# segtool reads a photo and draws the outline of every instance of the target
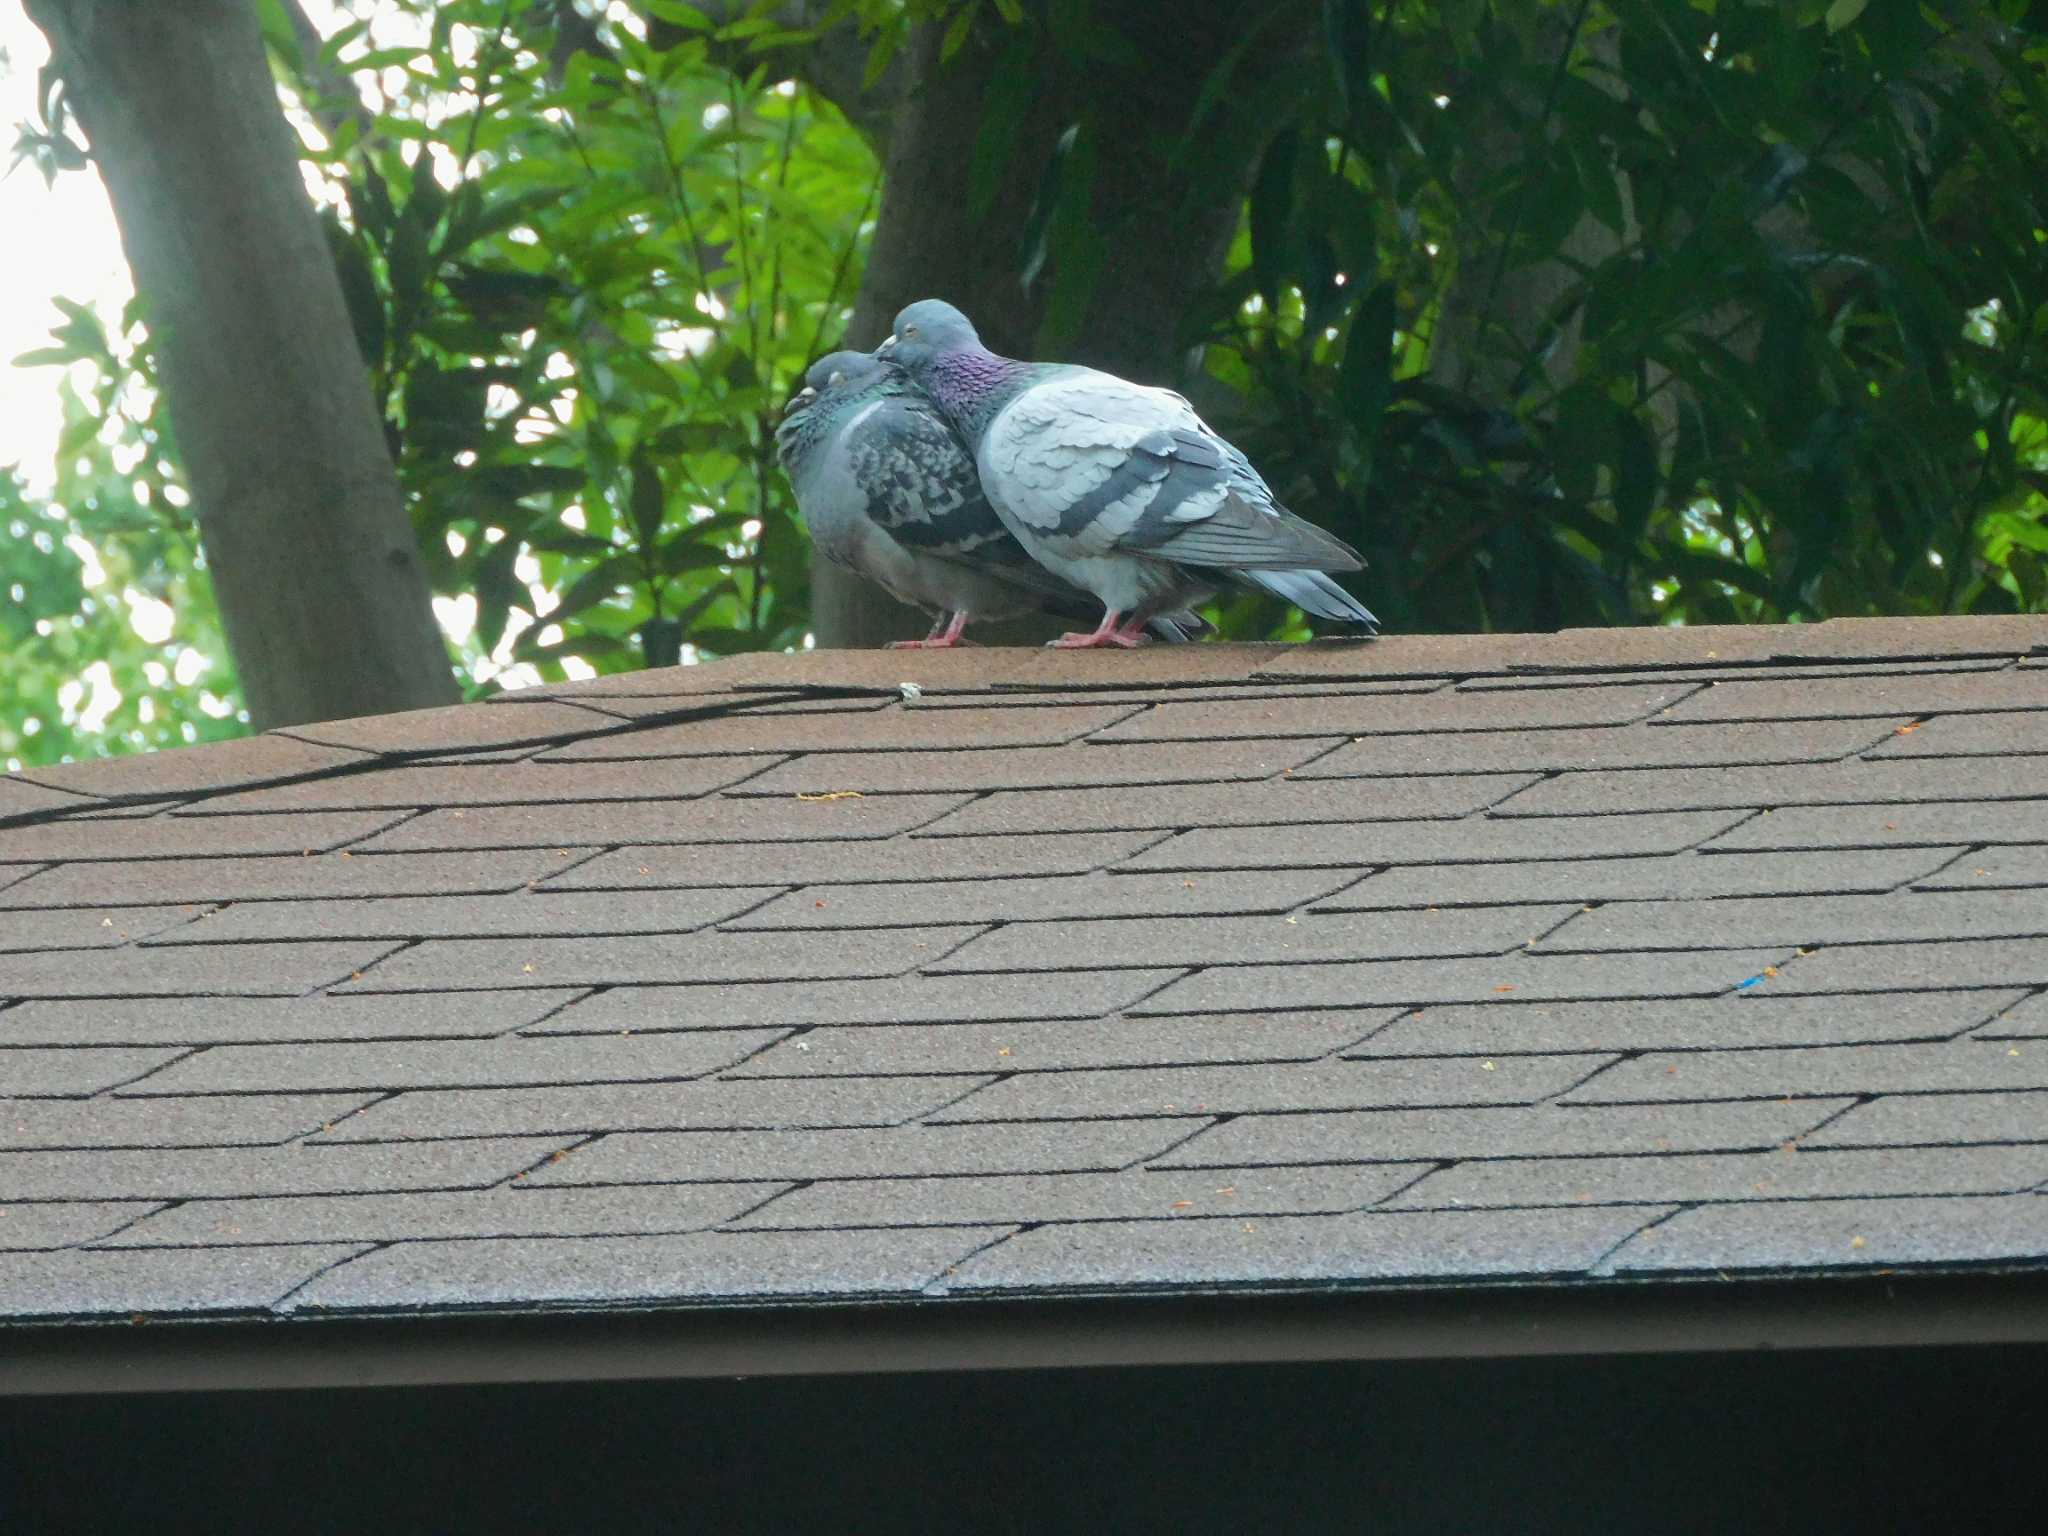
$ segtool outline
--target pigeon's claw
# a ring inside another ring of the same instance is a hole
[[[1071,649],[1113,647],[1134,649],[1149,643],[1149,637],[1145,632],[1143,618],[1132,618],[1120,624],[1121,614],[1113,610],[1107,612],[1096,630],[1087,634],[1068,633],[1049,643],[1049,648]]]
[[[925,639],[890,642],[888,649],[940,649],[974,645],[961,636],[971,616],[966,610],[958,610],[943,615]]]

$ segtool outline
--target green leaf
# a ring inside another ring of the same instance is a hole
[[[1260,291],[1269,306],[1277,307],[1279,290],[1297,268],[1296,251],[1290,236],[1299,136],[1291,127],[1276,135],[1262,160],[1252,188],[1249,211],[1252,260]]]
[[[1339,372],[1339,386],[1344,415],[1356,431],[1369,437],[1377,432],[1380,417],[1392,395],[1391,357],[1395,319],[1395,293],[1391,282],[1382,282],[1369,291],[1356,307],[1348,332]]]
[[[1643,536],[1655,503],[1658,487],[1658,463],[1655,445],[1645,424],[1633,411],[1616,408],[1614,426],[1618,450],[1613,500],[1622,531],[1628,543],[1633,544]]]
[[[1834,0],[1825,13],[1825,21],[1828,32],[1838,32],[1852,25],[1868,5],[1869,0]]]
[[[1049,255],[1051,232],[1062,211],[1079,203],[1084,209],[1093,178],[1093,140],[1084,133],[1085,124],[1076,122],[1064,130],[1055,143],[1042,176],[1037,198],[1025,228],[1019,276],[1022,285],[1030,287],[1043,269]]]
[[[941,63],[949,62],[964,44],[971,31],[978,7],[977,3],[969,3],[961,6],[944,33],[939,54]]]

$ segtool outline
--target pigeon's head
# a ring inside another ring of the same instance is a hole
[[[979,350],[982,343],[973,325],[960,310],[941,300],[927,298],[905,307],[896,317],[891,335],[876,349],[878,355],[913,373],[938,355],[965,350]]]
[[[888,366],[870,354],[848,350],[829,354],[813,363],[806,373],[804,386],[784,406],[784,418],[792,417],[809,408],[820,398],[868,382]]]
[[[810,448],[830,437],[846,408],[892,388],[901,388],[900,376],[888,363],[861,351],[839,351],[821,358],[807,370],[803,387],[786,403],[775,431],[778,449],[787,464],[793,456],[803,459]]]

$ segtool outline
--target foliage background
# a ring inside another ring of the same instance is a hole
[[[1544,5],[1291,0],[1245,9],[1246,38],[1292,26],[1306,39],[1299,70],[1222,69],[1188,83],[1189,128],[1258,135],[1236,246],[1157,367],[1248,449],[1289,504],[1361,546],[1373,565],[1354,585],[1394,628],[1439,630],[2048,610],[2048,217],[2042,208],[2046,42],[2021,5],[1795,0],[1574,0]],[[567,0],[383,0],[322,40],[285,0],[262,0],[267,38],[460,670],[471,691],[805,642],[811,631],[806,540],[772,456],[772,420],[809,359],[836,345],[850,318],[881,191],[875,148],[795,67],[817,38],[767,3],[713,16],[675,0],[579,9]],[[244,729],[138,306],[113,333],[72,305],[48,347],[21,365],[79,368],[54,492],[36,500],[0,476],[0,760],[13,764],[210,738]],[[1034,70],[1130,68],[1086,0],[851,0],[820,9],[820,26],[858,29],[877,79],[918,23],[943,28],[942,51],[997,49],[1017,64],[983,106],[975,162],[994,168],[1016,140]],[[1105,275],[1098,168],[1117,148],[1084,108],[1061,136],[1013,242],[1016,279],[1042,298],[1041,354],[1085,350],[1080,318]],[[19,145],[48,174],[82,173],[58,92]],[[1298,619],[1248,597],[1217,614],[1228,635],[1300,634]]]

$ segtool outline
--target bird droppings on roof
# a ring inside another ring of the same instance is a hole
[[[1395,639],[1357,645],[1156,647],[1138,653],[807,653],[627,675],[497,701],[0,778],[0,1314],[24,1321],[1349,1286],[1550,1283],[2048,1263],[2048,623],[2011,618]]]

